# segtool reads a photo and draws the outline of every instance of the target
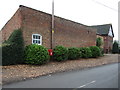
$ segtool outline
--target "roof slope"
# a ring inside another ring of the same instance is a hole
[[[99,25],[91,26],[92,28],[96,28],[97,30],[97,34],[102,35],[108,35],[109,33],[110,26],[112,29],[112,24],[105,24],[103,25]],[[113,36],[114,38],[113,28],[112,31]]]

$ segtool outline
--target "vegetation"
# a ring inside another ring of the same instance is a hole
[[[50,57],[49,56],[48,52],[46,48],[40,45],[34,44],[30,45],[29,45],[25,47],[25,63],[29,64],[38,65],[43,64],[48,62]]]
[[[34,44],[26,46],[24,50],[24,45],[23,40],[22,33],[20,29],[17,30],[14,30],[14,31],[11,35],[8,40],[3,43],[0,47],[1,50],[2,48],[2,65],[8,65],[21,64],[25,63],[27,64],[40,65],[48,62],[50,58],[48,51],[44,46]],[[95,46],[87,47],[83,47],[79,48],[73,47],[67,48],[63,46],[56,46],[53,50],[53,59],[57,61],[62,61],[66,60],[71,59],[71,60],[81,58],[79,57],[84,58],[88,58],[92,57],[95,58],[101,55],[100,50],[99,46],[100,47],[102,45],[99,43],[97,44],[99,47]],[[116,42],[114,42],[113,47],[113,53],[118,53],[118,43]],[[100,42],[100,40],[97,41]],[[101,50],[102,52],[102,49]]]
[[[120,46],[119,48],[119,55],[120,53]]]
[[[100,48],[100,51],[101,55],[99,56],[104,56],[104,49],[102,48]]]
[[[91,57],[94,58],[101,56],[101,52],[99,47],[95,46],[91,46],[90,48],[92,55]]]
[[[118,53],[119,53],[119,45],[117,41],[114,41],[112,51],[113,54]]]
[[[16,30],[14,30],[14,31],[11,35],[8,40],[3,43],[1,47],[2,49],[2,65],[8,65],[19,64],[24,63],[23,59],[24,45],[23,40],[22,33],[20,29]]]
[[[68,59],[72,59],[70,60],[74,59],[78,59],[80,56],[80,52],[78,48],[72,47],[70,48],[68,48]]]
[[[89,47],[82,47],[78,50],[80,50],[81,56],[83,58],[88,58],[92,56],[92,53]]]
[[[103,42],[102,43],[102,38],[98,37],[96,40],[96,46],[98,46],[100,48]]]
[[[53,51],[53,59],[57,61],[63,61],[68,59],[68,49],[66,47],[60,46],[56,46]]]

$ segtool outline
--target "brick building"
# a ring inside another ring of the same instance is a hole
[[[12,32],[16,29],[17,29],[21,28],[23,35],[24,42],[25,46],[33,43],[37,43],[37,44],[45,46],[47,48],[52,48],[52,41],[54,45],[53,46],[60,45],[62,45],[66,47],[78,47],[95,46],[96,44],[96,32],[97,30],[93,28],[87,26],[79,23],[56,16],[54,16],[54,32],[52,32],[52,15],[44,12],[40,11],[24,6],[20,5],[19,9],[16,12],[13,16],[6,24],[2,29],[2,42],[3,42],[8,39]],[[53,35],[53,41],[52,38],[52,33]]]
[[[113,43],[114,34],[112,26],[112,24],[103,24],[105,25],[101,25],[91,26],[96,29],[97,29],[97,37],[101,37],[103,40],[103,44],[104,52],[107,53],[111,52]]]

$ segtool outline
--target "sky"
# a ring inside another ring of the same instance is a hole
[[[63,18],[71,20],[82,24],[90,26],[94,25],[111,24],[112,24],[114,32],[115,35],[114,40],[118,40],[118,4],[119,0],[54,0],[54,14],[57,16],[63,17]],[[2,28],[13,15],[17,10],[19,7],[19,5],[22,5],[30,7],[41,11],[46,12],[51,14],[52,12],[52,0],[1,0],[0,3],[0,14],[1,12],[0,19],[0,31]]]

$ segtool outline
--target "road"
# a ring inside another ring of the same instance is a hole
[[[115,64],[105,65],[103,66],[91,68],[84,69],[82,70],[78,70],[66,72],[59,73],[47,75],[48,76],[44,76],[30,80],[19,82],[6,85],[3,86],[3,88],[76,88],[74,89],[79,88],[118,88],[118,65],[117,63]]]

